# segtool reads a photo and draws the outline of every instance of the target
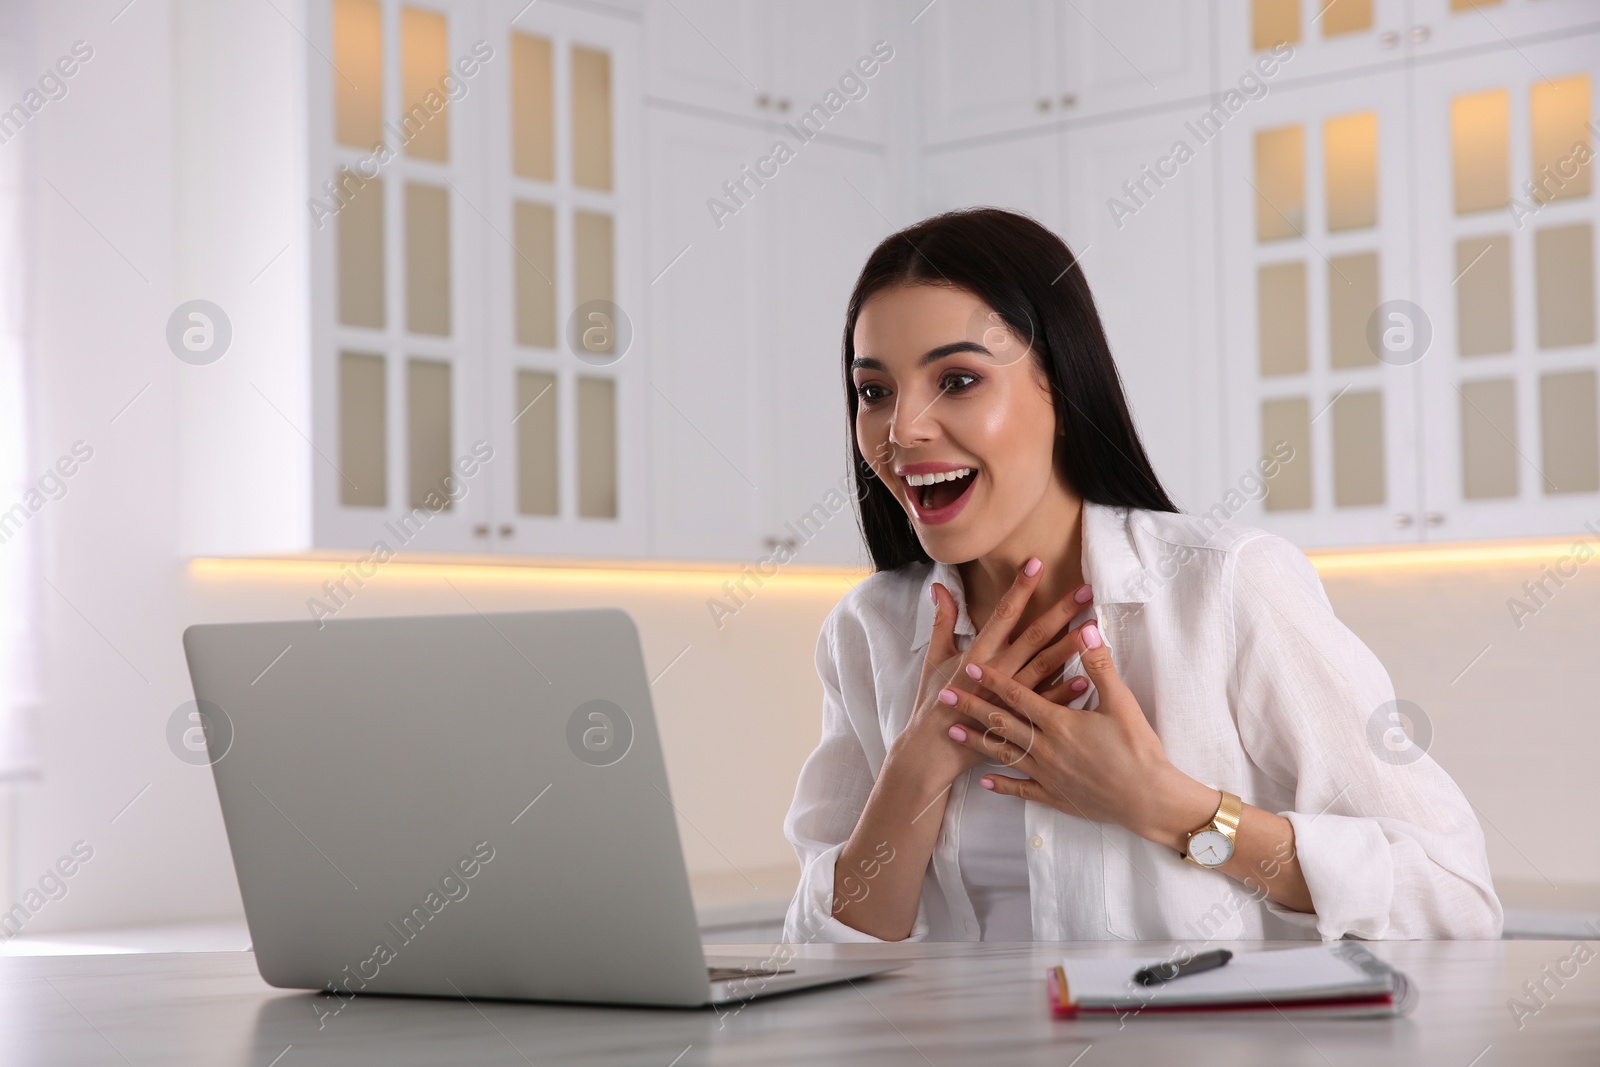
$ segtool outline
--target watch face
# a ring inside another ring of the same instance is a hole
[[[1234,844],[1226,835],[1217,830],[1207,829],[1194,834],[1188,841],[1188,855],[1194,860],[1204,866],[1211,867],[1219,866],[1225,863],[1233,856]]]

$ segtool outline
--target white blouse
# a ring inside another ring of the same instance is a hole
[[[1120,675],[1138,699],[1173,764],[1193,778],[1289,819],[1315,914],[1294,912],[1127,830],[981,789],[982,766],[954,779],[908,940],[1038,939],[1500,938],[1503,914],[1490,877],[1482,830],[1460,789],[1432,758],[1418,749],[1396,751],[1387,735],[1394,686],[1376,656],[1336,618],[1312,564],[1291,542],[1265,531],[1201,517],[1084,503],[1082,565],[1096,597],[1081,618],[1095,617]],[[944,583],[960,607],[955,630],[963,646],[975,635],[956,567],[924,564],[873,575],[848,593],[826,620],[815,655],[824,690],[822,740],[802,769],[784,828],[803,869],[785,924],[784,941],[878,941],[831,916],[835,860],[857,821],[891,742],[909,721],[932,625],[931,584]],[[1015,811],[990,801],[1019,803],[1030,923],[1017,914]],[[1070,706],[1096,708],[1099,699],[1092,684]],[[1063,673],[1082,674],[1075,656]]]

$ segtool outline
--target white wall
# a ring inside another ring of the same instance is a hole
[[[30,520],[40,527],[46,700],[35,724],[40,779],[19,794],[16,880],[29,885],[80,837],[98,851],[67,897],[39,914],[35,929],[185,910],[191,885],[198,901],[218,900],[227,882],[217,865],[194,861],[182,809],[161,785],[168,770],[143,757],[153,726],[181,695],[182,667],[171,655],[178,600],[176,442],[178,362],[164,346],[164,320],[172,305],[174,223],[170,15],[165,0],[146,1],[116,17],[120,3],[34,5],[33,70],[40,71],[82,39],[94,53],[69,82],[68,95],[43,107],[23,132],[32,161],[35,270],[31,298],[34,457],[42,467],[83,439],[94,455],[68,482],[68,493]],[[118,810],[150,782],[149,807],[111,823]]]
[[[1547,603],[1518,628],[1506,602],[1514,596],[1530,602],[1523,584],[1541,579],[1544,564],[1482,565],[1469,572],[1447,569],[1326,575],[1323,582],[1338,615],[1370,646],[1389,670],[1398,698],[1415,702],[1429,719],[1435,736],[1430,752],[1455,779],[1479,812],[1496,881],[1513,881],[1571,889],[1576,882],[1600,888],[1600,857],[1593,820],[1600,803],[1593,762],[1600,749],[1600,657],[1596,657],[1596,636],[1600,634],[1600,562],[1590,560],[1559,588],[1552,582]],[[1600,536],[1583,535],[1591,553],[1600,548]],[[1550,566],[1568,551],[1552,552]]]

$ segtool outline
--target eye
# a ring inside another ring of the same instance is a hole
[[[966,372],[956,371],[944,375],[940,380],[941,391],[945,393],[958,393],[964,391],[974,385],[980,380],[977,375]]]
[[[888,397],[888,390],[880,384],[870,382],[857,387],[857,393],[861,403],[871,406]]]

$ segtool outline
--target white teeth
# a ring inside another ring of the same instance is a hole
[[[963,468],[954,471],[926,474],[909,474],[904,476],[908,485],[915,486],[929,485],[944,481],[957,479],[975,473],[975,468]]]

